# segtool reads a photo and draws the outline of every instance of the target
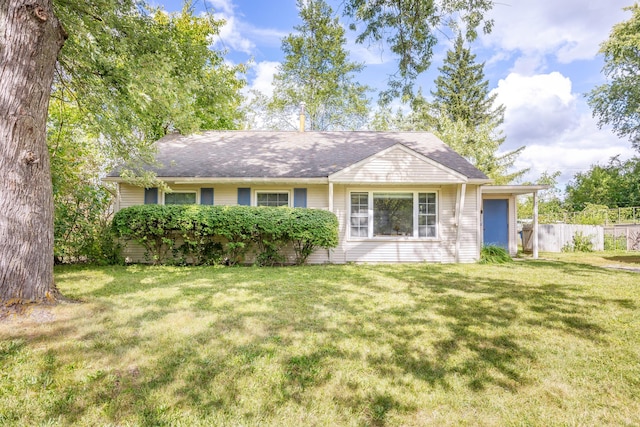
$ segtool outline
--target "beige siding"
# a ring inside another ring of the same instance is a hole
[[[449,185],[438,187],[438,219],[439,223],[437,239],[390,238],[360,239],[351,239],[347,236],[349,232],[348,195],[351,191],[370,191],[369,187],[352,187],[337,184],[334,188],[334,211],[338,217],[340,225],[340,245],[333,251],[332,262],[441,262],[448,263],[455,262],[455,255],[457,232],[455,217],[458,185]],[[478,259],[478,221],[477,206],[479,186],[467,186],[464,211],[461,219],[460,262],[472,262]],[[432,187],[386,187],[384,191],[434,191]]]
[[[119,198],[120,196],[119,205],[120,209],[136,205],[144,204],[144,188],[128,184],[120,183],[119,186]]]
[[[339,221],[339,246],[331,251],[320,249],[309,258],[308,263],[381,262],[455,262],[457,230],[455,220],[458,184],[431,186],[390,186],[380,187],[385,191],[436,191],[438,195],[438,238],[430,240],[406,238],[392,239],[349,239],[349,191],[372,191],[371,186],[358,186],[335,184],[333,207]],[[480,223],[478,185],[467,185],[464,209],[460,226],[460,262],[472,262],[478,259],[481,234],[479,232]],[[277,185],[255,185],[251,187],[252,204],[255,199],[255,191],[290,191],[293,196],[293,188],[307,188],[307,206],[311,208],[328,209],[328,185],[287,186]],[[199,187],[214,187],[214,205],[237,205],[237,187],[249,187],[249,185],[214,185],[210,184],[196,185],[169,185],[176,191],[196,191],[199,202]],[[125,207],[144,203],[144,189],[121,183],[120,190],[120,206]],[[124,255],[135,261],[144,261],[143,249],[133,243],[129,243]],[[159,198],[162,203],[163,197],[160,193]]]
[[[379,156],[373,158],[344,172],[336,173],[336,178],[341,182],[345,182],[399,184],[415,182],[451,183],[461,182],[462,178],[452,171],[445,169],[434,162],[428,161],[406,151],[400,147],[396,147]]]

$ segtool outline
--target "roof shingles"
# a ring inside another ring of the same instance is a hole
[[[485,175],[431,133],[421,132],[284,132],[259,131],[210,131],[187,136],[172,133],[156,142],[157,152],[156,158],[161,166],[149,167],[160,177],[233,178],[325,178],[397,144],[401,144],[418,153],[460,173],[470,179],[487,180]],[[110,176],[119,176],[119,171],[113,171]]]

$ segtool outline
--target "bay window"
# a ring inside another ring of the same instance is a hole
[[[350,192],[350,237],[357,238],[397,237],[430,238],[437,238],[437,197],[436,192],[410,192],[375,191],[371,192]]]

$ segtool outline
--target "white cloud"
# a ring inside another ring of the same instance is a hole
[[[531,72],[541,71],[544,65],[543,61],[544,55],[552,55],[559,63],[569,63],[576,60],[589,60],[596,56],[600,43],[607,38],[613,25],[629,18],[629,13],[622,10],[625,5],[619,0],[586,2],[582,0],[514,0],[509,4],[497,2],[490,14],[496,22],[492,33],[481,38],[485,47],[494,50],[494,54],[502,58],[506,52],[527,58],[526,68],[515,68],[514,71],[523,72],[527,70]],[[538,67],[532,67],[531,61],[538,61]]]
[[[271,61],[263,61],[256,64],[253,68],[255,76],[249,89],[258,91],[268,96],[271,96],[273,92],[273,77],[277,70],[280,63]]]
[[[242,35],[243,33],[239,28],[238,22],[235,16],[222,16],[218,14],[215,14],[216,18],[221,18],[225,19],[225,25],[220,29],[220,33],[218,36],[219,43],[226,48],[230,48],[250,55],[255,48],[255,44],[250,40],[246,38]]]
[[[499,81],[498,86],[494,91],[498,95],[496,101],[506,107],[504,127],[510,142],[515,141],[515,146],[519,146],[531,140],[545,139],[552,139],[576,126],[577,115],[576,102],[576,97],[571,91],[571,80],[557,72],[548,74],[536,75],[529,77],[514,73],[509,74],[505,79]]]
[[[234,6],[232,0],[208,0],[208,3],[213,7],[216,12],[222,13],[228,16],[234,14]]]
[[[497,101],[506,106],[504,128],[507,138],[505,150],[526,146],[515,165],[517,169],[532,168],[524,180],[535,180],[545,171],[553,172],[561,170],[562,174],[559,180],[564,186],[576,173],[588,170],[591,165],[599,162],[604,163],[612,156],[619,155],[625,159],[631,157],[634,153],[628,141],[619,139],[611,131],[598,129],[596,121],[592,117],[583,99],[572,92],[572,81],[558,72],[553,73],[528,76],[512,73],[499,82],[498,86],[494,91],[498,94]]]

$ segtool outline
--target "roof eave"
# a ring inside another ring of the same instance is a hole
[[[176,184],[211,184],[215,183],[222,184],[245,183],[295,183],[318,184],[328,184],[328,177],[169,177],[157,176],[159,180]],[[105,177],[102,181],[111,182],[126,183],[127,181],[121,177]]]

